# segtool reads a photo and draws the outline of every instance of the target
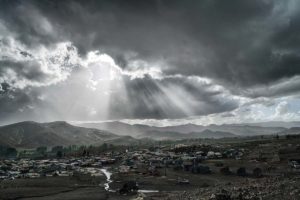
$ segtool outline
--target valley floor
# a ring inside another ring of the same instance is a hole
[[[99,179],[97,185],[92,184],[80,181],[67,177],[58,177],[31,179],[25,180],[20,179],[4,183],[1,183],[0,195],[0,199],[7,200],[19,199],[26,200],[58,200],[62,199],[67,200],[80,200],[85,199],[94,200],[109,200],[114,199],[118,200],[133,199],[143,199],[148,200],[163,199],[167,200],[176,199],[181,200],[188,199],[195,200],[199,199],[206,200],[224,200],[229,199],[239,200],[250,199],[254,200],[259,199],[268,199],[295,200],[300,199],[300,174],[292,174],[284,176],[264,177],[258,179],[233,176],[225,176],[216,174],[208,175],[189,175],[190,185],[180,185],[176,184],[173,178],[180,175],[176,173],[169,173],[167,177],[145,177],[140,182],[140,188],[150,190],[159,190],[159,192],[149,193],[144,193],[121,195],[117,192],[106,192],[102,184],[106,182],[104,177]],[[112,189],[120,188],[121,184],[128,180],[132,180],[133,176],[115,176],[114,181],[111,185]],[[140,179],[136,175],[134,178]]]
[[[182,169],[177,170],[173,167],[167,167],[161,166],[156,169],[156,174],[149,173],[149,168],[151,165],[140,164],[133,167],[125,173],[119,171],[126,161],[127,163],[129,153],[124,154],[120,161],[104,166],[105,169],[112,173],[110,187],[110,189],[117,192],[109,192],[104,189],[107,182],[107,178],[104,174],[97,176],[66,176],[68,177],[60,176],[32,178],[20,178],[12,180],[4,180],[0,181],[0,200],[7,200],[85,200],[83,199],[92,200],[160,200],[231,200],[296,200],[300,199],[300,169],[289,165],[290,158],[299,158],[299,139],[270,139],[272,140],[252,141],[230,141],[230,148],[239,148],[246,149],[244,156],[240,159],[232,158],[214,158],[202,160],[200,165],[209,167],[210,173],[206,174],[198,173]],[[131,181],[136,181],[140,190],[144,190],[139,192],[122,195],[118,192],[124,185]],[[262,176],[256,177],[252,174],[255,168],[261,169]],[[245,168],[246,172],[245,176],[240,176],[237,172],[241,167]],[[229,166],[231,173],[225,174],[222,172],[223,166]],[[274,161],[272,156],[278,154],[280,160]],[[189,184],[182,184],[179,180],[189,180]],[[129,161],[137,161],[133,153]],[[261,159],[263,155],[267,159]],[[222,162],[222,166],[216,165]],[[225,144],[229,145],[227,140]],[[222,144],[215,144],[218,146]]]

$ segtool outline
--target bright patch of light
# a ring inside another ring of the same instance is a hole
[[[158,66],[155,66],[155,64],[152,64],[150,67],[149,63],[146,62],[141,60],[133,60],[128,63],[128,67],[124,70],[123,69],[122,74],[127,75],[131,77],[131,79],[142,78],[143,78],[147,75],[153,78],[154,79],[161,79],[162,77],[162,72]]]
[[[32,86],[36,87],[52,85],[67,79],[74,67],[78,65],[80,61],[77,50],[70,42],[65,42],[56,44],[53,48],[49,49],[43,46],[37,47],[33,49],[29,49],[16,40],[12,38],[8,37],[9,38],[1,38],[0,45],[0,60],[8,64],[1,67],[3,75],[0,78],[0,83],[6,82],[13,88],[19,88],[21,89],[28,86]],[[35,78],[36,77],[28,78],[35,74],[38,74],[43,77],[43,79]],[[23,68],[18,67],[23,65]],[[19,75],[21,72],[22,76]]]

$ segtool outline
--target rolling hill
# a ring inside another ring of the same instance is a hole
[[[278,133],[278,135],[291,135],[300,134],[300,127],[293,127],[288,129]]]
[[[13,124],[0,127],[0,138],[1,136],[0,144],[14,147],[25,148],[35,148],[39,146],[53,146],[60,145],[65,146],[74,144],[77,145],[82,145],[97,144],[102,143],[107,140],[111,140],[116,139],[121,137],[109,132],[96,129],[92,129],[74,126],[62,121],[47,123],[40,123],[28,121],[22,122]]]
[[[241,124],[212,125],[204,126],[192,124],[188,124],[175,126],[159,127],[143,125],[132,125],[120,122],[91,123],[79,124],[79,126],[72,125],[63,121],[59,121],[47,123],[39,123],[30,121],[26,121],[0,127],[0,145],[4,145],[19,148],[35,148],[39,146],[47,146],[49,147],[59,145],[66,146],[75,144],[76,145],[99,145],[104,143],[118,144],[122,145],[143,143],[146,140],[177,140],[191,138],[218,138],[244,136],[270,135],[273,134],[296,134],[300,133],[300,128],[292,128],[288,129],[283,127],[266,127],[253,125]]]
[[[112,132],[118,135],[122,135],[126,136],[129,135],[135,137],[142,134],[143,133],[152,130],[153,127],[145,125],[131,125],[126,123],[115,121],[111,122],[95,123],[85,123],[75,124],[82,127],[90,128],[94,128],[98,129],[105,130]]]
[[[200,132],[194,132],[186,133],[174,132],[162,131],[164,132],[158,131],[149,131],[146,133],[138,137],[143,138],[150,138],[156,140],[179,140],[183,139],[208,138],[213,138],[218,139],[216,138],[232,137],[236,137],[236,135],[227,132],[215,131],[207,130],[207,129]]]
[[[268,127],[282,127],[287,128],[300,127],[300,121],[292,121],[288,122],[284,121],[268,121],[266,122],[250,123],[245,123],[245,125],[255,126]]]
[[[186,134],[194,132],[199,133],[206,130],[213,132],[224,132],[233,134],[237,136],[249,136],[266,135],[270,135],[287,130],[287,128],[281,127],[266,127],[254,125],[242,124],[231,124],[217,125],[213,124],[206,126],[191,124],[187,124],[175,126],[157,127],[153,126],[141,125],[137,124],[133,125],[115,121],[113,122],[91,123],[85,123],[79,124],[79,126],[91,128],[97,128],[109,131],[119,135],[129,135],[138,138],[152,132],[165,132],[167,134],[171,132],[175,133],[181,133]],[[211,138],[214,136],[212,135]],[[210,134],[214,133],[209,133]]]

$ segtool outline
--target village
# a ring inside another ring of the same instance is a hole
[[[0,186],[3,192],[11,185],[21,179],[44,180],[50,180],[56,178],[60,180],[76,180],[76,186],[86,185],[105,189],[105,193],[115,193],[112,195],[134,195],[142,193],[156,195],[166,193],[172,193],[172,191],[192,191],[198,188],[208,188],[217,184],[227,184],[229,180],[230,183],[237,184],[245,180],[261,180],[267,177],[272,177],[292,176],[296,177],[300,175],[299,154],[300,147],[296,140],[287,141],[286,139],[274,139],[265,141],[249,141],[242,143],[217,143],[215,144],[179,143],[171,145],[164,145],[148,148],[120,148],[120,151],[106,151],[100,154],[96,155],[90,153],[85,150],[81,156],[65,155],[56,155],[51,157],[40,159],[23,158],[3,159],[0,162],[0,177],[1,181]]]
[[[229,159],[240,160],[245,153],[246,149],[223,149],[217,146],[216,147],[208,145],[190,146],[182,144],[178,144],[173,149],[167,150],[162,147],[158,148],[153,151],[146,149],[135,151],[126,151],[122,153],[118,152],[111,153],[106,153],[100,156],[91,156],[64,158],[56,158],[36,160],[27,158],[2,160],[0,164],[1,168],[1,180],[12,180],[18,178],[33,178],[59,176],[76,176],[76,174],[87,174],[92,177],[101,176],[104,174],[100,171],[104,167],[108,167],[113,166],[120,173],[126,174],[131,173],[139,173],[140,169],[146,170],[142,173],[160,177],[159,169],[166,168],[171,168],[176,171],[181,171],[194,173],[207,174],[212,172],[210,168],[206,165],[200,164],[203,162],[216,161],[214,166],[221,167],[225,166],[220,159]],[[255,175],[260,176],[261,172]]]

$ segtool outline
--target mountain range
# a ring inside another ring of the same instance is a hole
[[[261,126],[254,124],[229,124],[217,125],[213,124],[206,126],[192,124],[188,124],[173,126],[159,127],[144,125],[137,124],[131,125],[126,123],[114,121],[114,122],[89,123],[82,123],[77,125],[79,126],[91,128],[95,128],[112,132],[119,135],[129,135],[135,137],[150,137],[154,132],[156,136],[161,133],[162,137],[168,133],[174,132],[174,134],[179,133],[183,134],[187,134],[194,133],[191,135],[195,135],[195,133],[198,133],[197,137],[201,138],[201,134],[205,135],[207,131],[216,132],[215,138],[219,138],[220,132],[224,133],[228,133],[223,137],[242,136],[249,136],[266,135],[270,135],[285,131],[288,129],[284,127],[268,126]],[[214,136],[209,136],[210,139]]]
[[[287,122],[283,121],[268,121],[266,122],[250,123],[244,123],[244,125],[254,126],[269,127],[280,127],[287,128],[300,127],[300,121],[291,121]]]
[[[160,127],[135,124],[137,125],[131,125],[126,123],[114,121],[115,122],[89,123],[83,123],[72,125],[64,121],[60,121],[45,123],[39,123],[31,121],[26,121],[3,126],[0,127],[0,145],[10,146],[17,148],[35,148],[39,146],[47,146],[49,147],[59,145],[65,146],[72,145],[99,145],[105,143],[124,145],[142,143],[148,143],[155,140],[176,140],[196,138],[214,138],[237,137],[249,136],[268,135],[279,134],[277,135],[300,134],[300,123],[294,122],[284,123],[286,122],[277,123],[284,126],[282,127],[275,126],[275,123],[253,124],[232,124],[216,125],[214,124],[206,126],[192,124],[188,124],[175,126]],[[289,127],[293,125],[297,127]]]
[[[207,129],[200,132],[196,132],[184,133],[168,131],[148,131],[147,134],[144,134],[137,137],[140,138],[150,138],[156,140],[179,140],[184,139],[209,138],[213,138],[215,139],[229,137],[236,137],[236,135],[227,132],[215,131],[207,130]]]
[[[29,121],[22,122],[13,124],[0,127],[0,138],[1,136],[0,145],[9,146],[19,148],[35,148],[39,146],[53,146],[60,145],[64,146],[73,145],[92,145],[90,144],[98,145],[104,143],[105,141],[109,141],[113,144],[113,140],[118,139],[123,136],[119,136],[110,132],[96,129],[79,127],[66,123],[68,122],[61,121],[46,123],[40,123]]]

